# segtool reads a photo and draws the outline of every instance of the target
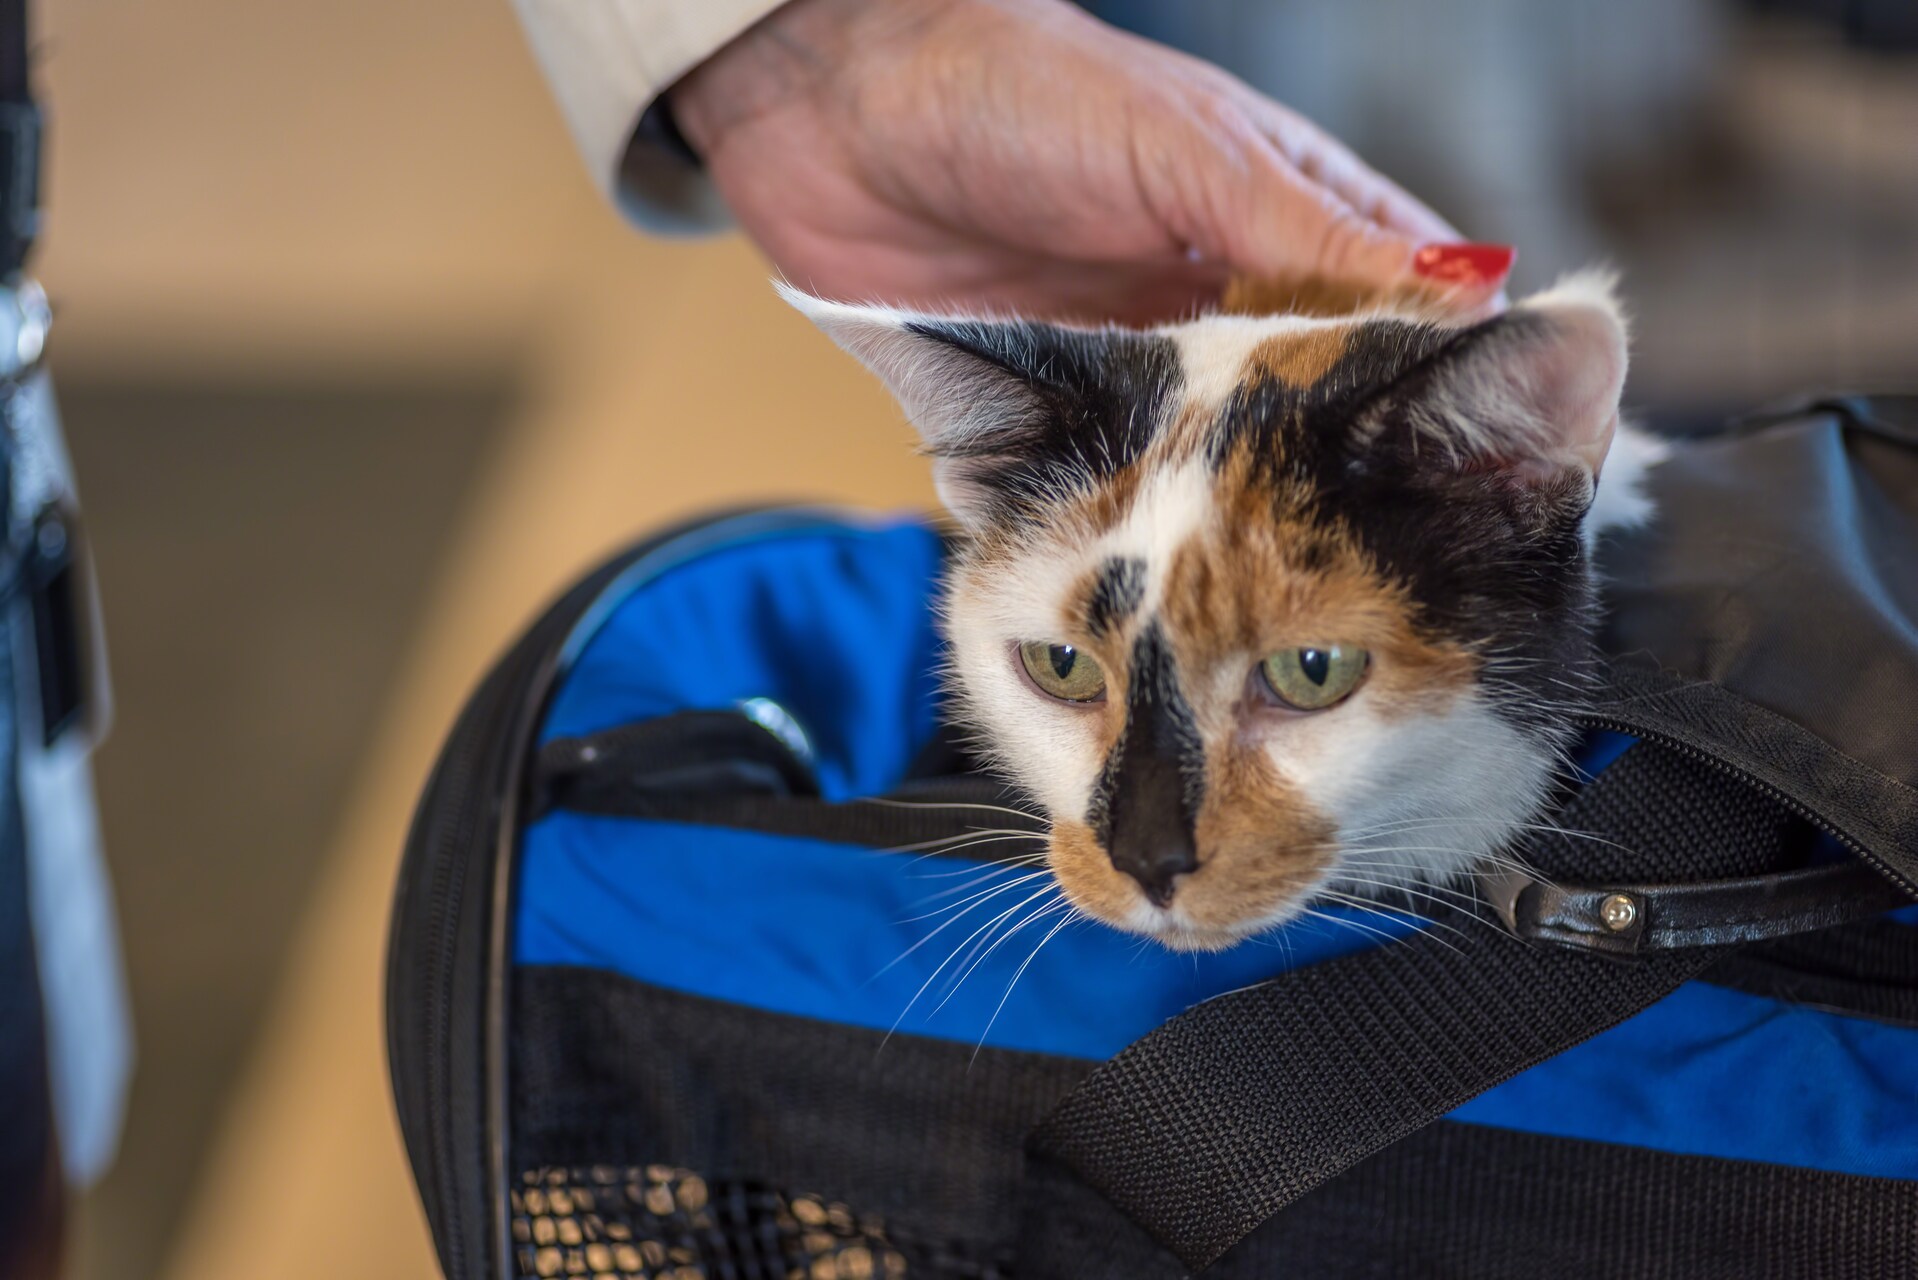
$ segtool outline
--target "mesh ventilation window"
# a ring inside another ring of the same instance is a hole
[[[526,1171],[511,1194],[512,1228],[518,1275],[524,1280],[578,1277],[600,1280],[1004,1280],[1008,1272],[1001,1263],[972,1261],[953,1249],[895,1242],[880,1220],[819,1197],[781,1193],[749,1183],[707,1181],[689,1170],[660,1166],[601,1166],[586,1168],[544,1168]]]

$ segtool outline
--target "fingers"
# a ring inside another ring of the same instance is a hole
[[[1267,137],[1302,178],[1323,187],[1367,219],[1420,244],[1457,242],[1464,237],[1437,213],[1372,168],[1342,144],[1298,117],[1288,116],[1268,126]]]
[[[1216,228],[1216,238],[1232,268],[1270,281],[1318,281],[1367,296],[1421,296],[1456,314],[1482,314],[1496,308],[1513,258],[1509,248],[1469,245],[1447,222],[1306,121],[1260,99],[1248,109],[1257,112],[1252,138],[1241,137],[1236,157],[1227,148],[1220,156],[1221,170],[1237,180],[1241,198],[1212,201],[1210,209],[1233,224]]]

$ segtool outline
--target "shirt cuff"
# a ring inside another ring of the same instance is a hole
[[[781,4],[784,0],[514,0],[515,7],[595,183],[632,222],[646,230],[664,234],[686,234],[719,229],[729,221],[725,206],[704,171],[682,154],[646,136],[636,127],[649,106],[686,73]]]

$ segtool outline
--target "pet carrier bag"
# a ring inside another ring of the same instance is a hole
[[[453,1280],[557,1276],[711,1278],[1537,1277],[1886,1277],[1918,1275],[1918,784],[1918,400],[1832,400],[1746,422],[1688,446],[1654,475],[1659,520],[1607,550],[1606,674],[1586,713],[1582,779],[1519,851],[1538,875],[1489,883],[1482,911],[1325,912],[1219,954],[1178,955],[1048,909],[1049,882],[1027,863],[1037,828],[942,730],[933,594],[943,543],[925,524],[792,509],[724,515],[651,539],[581,580],[499,662],[455,726],[420,805],[400,875],[389,958],[389,1051],[399,1118],[444,1272]]]

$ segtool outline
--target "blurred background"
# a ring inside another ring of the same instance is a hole
[[[693,509],[749,498],[823,498],[894,507],[929,503],[931,489],[885,396],[768,291],[765,266],[737,239],[662,244],[633,234],[594,194],[504,0],[339,0],[303,7],[215,0],[61,0],[39,12],[41,91],[52,112],[46,232],[37,266],[58,310],[51,351],[105,594],[120,713],[99,776],[139,1036],[139,1065],[120,1163],[80,1208],[74,1275],[94,1279],[431,1275],[428,1249],[387,1101],[378,1002],[387,895],[408,811],[440,736],[483,667],[546,596],[623,539]],[[1639,325],[1631,399],[1655,408],[1705,414],[1818,388],[1918,385],[1918,11],[1912,0],[1444,0],[1108,0],[1103,15],[1209,56],[1319,120],[1479,238],[1518,244],[1523,288],[1594,259],[1619,266]]]

